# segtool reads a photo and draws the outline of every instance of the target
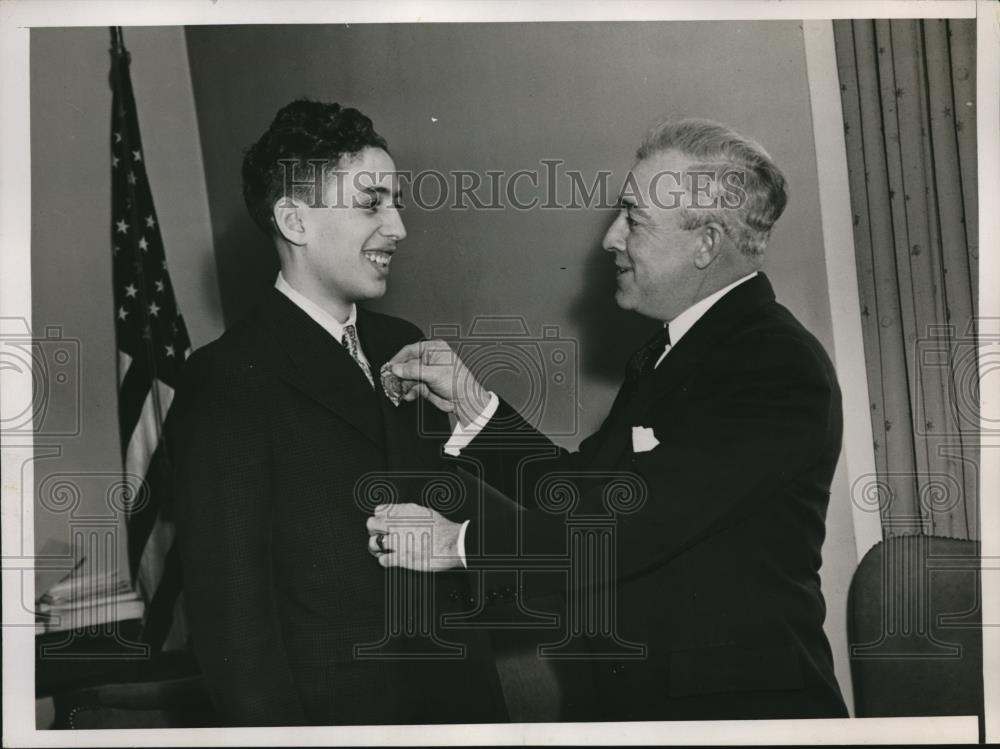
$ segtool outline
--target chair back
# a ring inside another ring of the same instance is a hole
[[[983,687],[981,621],[980,551],[978,542],[926,535],[899,535],[879,543],[867,553],[853,576],[848,603],[848,636],[856,716],[861,717],[983,715]]]

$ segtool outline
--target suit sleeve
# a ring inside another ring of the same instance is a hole
[[[786,512],[787,508],[762,506],[759,498],[768,495],[766,486],[788,480],[789,476],[839,448],[839,392],[832,373],[806,343],[787,339],[747,341],[705,366],[699,379],[674,397],[687,399],[682,408],[671,410],[663,405],[643,417],[660,442],[652,451],[633,454],[627,468],[637,479],[642,501],[616,512],[617,569],[598,572],[621,579],[665,562],[708,535],[740,521],[752,512]],[[579,497],[575,515],[607,516],[606,497],[611,493],[608,481],[588,479],[585,473],[602,432],[584,443],[577,454],[560,451],[505,406],[508,449],[502,448],[502,433],[487,430],[470,446],[486,467],[487,480],[520,493],[519,502],[529,509],[519,521],[497,512],[479,519],[509,533],[512,522],[521,522],[524,550],[530,555],[564,554],[567,546],[566,516],[541,510],[533,500],[547,474],[580,474],[573,484]],[[472,538],[495,532],[486,528]],[[536,459],[547,450],[549,458]],[[471,558],[479,549],[469,548]]]
[[[265,398],[254,385],[256,374],[252,364],[240,366],[211,364],[197,353],[186,363],[183,382],[171,411],[170,447],[175,477],[178,537],[183,572],[186,609],[196,654],[223,725],[290,725],[304,722],[304,714],[285,653],[275,602],[270,533],[270,450]]]

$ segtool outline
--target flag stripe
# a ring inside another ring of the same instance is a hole
[[[173,524],[165,519],[161,512],[157,517],[142,553],[139,576],[141,588],[146,592],[150,600],[157,594],[159,584],[164,576],[168,554],[174,542],[175,536],[175,529]]]
[[[144,640],[156,651],[161,649],[175,623],[174,613],[175,603],[181,594],[182,582],[177,544],[173,541],[165,558],[164,572],[154,595],[148,605],[147,624]]]
[[[149,467],[152,456],[158,445],[162,426],[158,417],[153,388],[149,388],[144,400],[140,416],[127,445],[125,463],[127,471],[136,475],[145,476]],[[156,393],[158,393],[160,414],[166,414],[173,399],[173,389],[157,381]]]
[[[119,388],[120,388],[131,366],[132,357],[123,351],[119,350],[118,355],[118,368]]]
[[[130,444],[134,439],[134,434],[143,416],[150,391],[151,377],[147,363],[140,357],[133,360],[129,368],[123,377],[119,393],[119,426],[123,451],[126,455]]]
[[[126,520],[129,563],[133,581],[139,581],[140,571],[144,549],[160,514],[161,497],[157,495],[162,492],[166,484],[162,475],[165,463],[162,459],[161,449],[154,453],[149,470],[144,476],[142,491],[139,500],[128,514]]]

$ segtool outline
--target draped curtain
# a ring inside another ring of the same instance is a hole
[[[974,19],[834,20],[837,63],[840,77],[866,360],[878,482],[877,486],[884,536],[919,533],[978,539],[978,366],[975,346],[978,278],[977,188]]]

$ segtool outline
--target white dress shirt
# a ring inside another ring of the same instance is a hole
[[[658,367],[673,347],[715,303],[736,287],[756,276],[756,270],[697,302],[679,314],[672,320],[666,323],[669,331],[670,345],[666,346],[664,352],[657,360],[653,368]],[[490,401],[478,417],[465,427],[458,423],[444,448],[445,453],[456,457],[476,437],[494,415],[499,405],[499,398],[490,390]],[[458,552],[463,568],[466,564],[464,539],[469,521],[465,521],[460,530],[458,541]]]
[[[332,336],[343,346],[344,328],[348,325],[356,325],[357,311],[356,305],[351,303],[349,317],[342,323],[317,304],[293,288],[279,271],[275,284],[275,289],[282,293]],[[358,351],[359,357],[370,367],[370,363],[361,348],[359,340]]]
[[[682,312],[666,324],[669,332],[670,345],[666,346],[664,353],[659,357],[654,367],[658,367],[671,349],[694,325],[712,306],[733,289],[756,276],[758,272],[754,271],[723,288],[704,298]]]

